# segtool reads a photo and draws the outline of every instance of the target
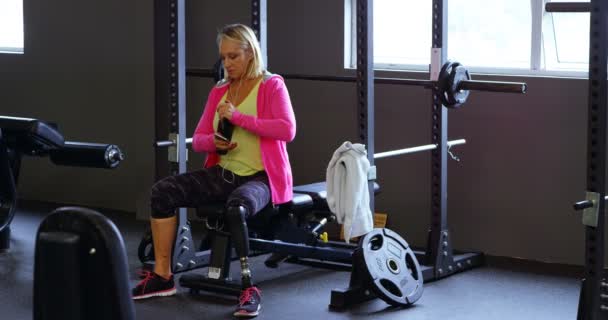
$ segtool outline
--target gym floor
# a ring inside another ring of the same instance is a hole
[[[425,284],[423,296],[414,306],[406,309],[389,307],[384,301],[377,299],[341,312],[328,311],[330,289],[347,287],[350,273],[286,264],[275,270],[266,268],[263,263],[265,256],[251,258],[254,278],[263,292],[263,306],[261,314],[256,319],[404,319],[412,320],[431,319],[490,319],[494,320],[509,319],[576,319],[579,294],[579,281],[576,276],[577,271],[567,267],[489,257],[486,266],[452,276],[442,280]],[[21,203],[12,225],[11,248],[9,252],[0,254],[0,318],[13,320],[32,319],[33,275],[35,238],[38,226],[45,215],[54,209],[56,205],[34,202]],[[136,319],[230,319],[237,298],[209,294],[191,295],[187,289],[179,288],[177,296],[135,302]],[[131,286],[137,282],[136,274],[140,265],[137,256],[137,247],[146,223],[127,218],[125,214],[104,212],[118,227],[124,239],[128,255]],[[234,265],[232,270],[238,273],[239,266]]]

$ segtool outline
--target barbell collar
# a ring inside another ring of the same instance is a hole
[[[548,12],[590,12],[590,2],[550,2],[545,4],[545,10]]]
[[[522,94],[526,93],[527,89],[527,84],[519,82],[509,82],[491,81],[469,80],[464,80],[459,83],[458,90],[488,91],[489,92],[516,93]]]

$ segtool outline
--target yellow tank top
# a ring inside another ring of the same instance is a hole
[[[238,143],[236,148],[224,155],[220,155],[220,160],[219,165],[226,169],[231,171],[240,176],[248,176],[264,170],[263,164],[261,156],[260,141],[258,136],[236,125],[233,132],[231,141]],[[257,99],[259,88],[260,80],[253,88],[248,95],[237,107],[240,113],[246,115],[257,116]],[[217,111],[214,116],[213,125],[216,132],[219,118]],[[228,91],[220,100],[220,103],[226,101]]]

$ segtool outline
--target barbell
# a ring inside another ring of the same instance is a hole
[[[437,81],[418,79],[388,78],[384,78],[378,77],[374,78],[374,83],[381,84],[391,84],[400,85],[421,86],[429,89],[436,88],[439,94],[440,99],[445,106],[449,108],[459,108],[465,103],[471,90],[476,91],[480,91],[523,94],[527,92],[527,84],[522,82],[483,81],[477,80],[472,80],[470,73],[461,63],[453,61],[447,61],[442,67],[439,75]],[[294,74],[280,74],[286,79],[311,80],[322,81],[345,82],[356,82],[358,78],[350,76],[325,76]],[[212,70],[202,69],[188,69],[186,73],[188,76],[209,77],[213,77],[217,81],[223,78],[223,67],[220,60],[214,66]]]

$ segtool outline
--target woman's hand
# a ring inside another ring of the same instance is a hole
[[[218,105],[217,111],[220,119],[225,118],[229,120],[233,119],[232,118],[233,112],[236,110],[234,106],[230,101],[226,100],[226,101]]]
[[[214,138],[214,143],[217,150],[226,151],[232,150],[237,147],[238,144],[235,142],[226,141],[221,139],[216,136]]]

